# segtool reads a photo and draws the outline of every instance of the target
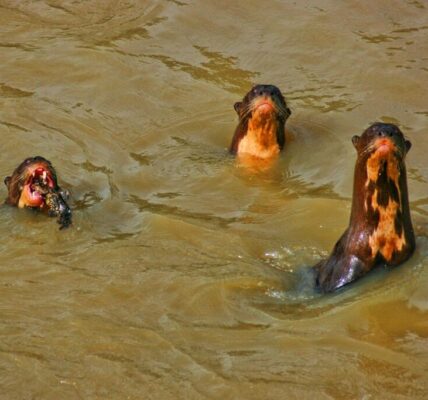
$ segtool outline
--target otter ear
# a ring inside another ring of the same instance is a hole
[[[288,114],[289,117],[292,113],[291,110],[287,107],[286,106],[286,111]]]
[[[234,104],[234,108],[235,110],[238,114],[238,115],[240,114],[240,110],[242,105],[242,102],[237,102]]]
[[[361,138],[357,135],[356,135],[352,137],[352,142],[355,148],[357,148],[358,143],[360,139]]]
[[[409,140],[405,140],[406,152],[407,153],[410,149],[412,145],[410,141]]]
[[[8,189],[10,184],[11,178],[11,177],[9,176],[5,178],[4,181],[5,184]]]

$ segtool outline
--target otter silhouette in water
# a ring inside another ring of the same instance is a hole
[[[239,122],[234,134],[229,150],[232,154],[253,156],[263,159],[268,159],[273,157],[279,153],[283,148],[285,143],[285,122],[291,114],[283,96],[278,88],[272,85],[256,85],[247,93],[241,102],[235,103],[234,107],[239,117]]]
[[[6,177],[4,181],[8,190],[7,204],[21,208],[29,208],[39,210],[45,212],[50,216],[58,217],[58,222],[60,225],[60,229],[68,227],[71,223],[71,210],[65,200],[69,195],[58,186],[56,173],[51,163],[43,157],[37,156],[25,159],[15,170],[11,176]]]
[[[411,146],[410,141],[406,140],[398,127],[392,124],[375,123],[366,130],[360,137],[354,136],[352,141],[357,151],[357,159],[355,169],[352,208],[349,226],[337,243],[328,259],[322,261],[314,267],[317,275],[317,285],[323,292],[331,292],[357,279],[379,265],[394,266],[402,263],[411,257],[415,247],[415,240],[410,213],[406,178],[405,157]]]

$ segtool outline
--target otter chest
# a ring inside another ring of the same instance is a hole
[[[248,129],[247,133],[241,140],[238,146],[238,154],[248,154],[260,158],[270,158],[276,155],[280,152],[280,148],[277,141],[276,134],[276,130],[272,127],[268,129]]]
[[[397,163],[390,159],[384,166],[384,172],[381,171],[382,166],[378,164],[375,166],[369,161],[367,167],[367,175],[366,190],[371,184],[375,183],[373,194],[369,194],[366,205],[366,209],[370,208],[372,213],[376,218],[373,231],[369,238],[369,244],[373,258],[380,253],[387,262],[391,261],[394,253],[402,251],[406,243],[402,221],[401,193],[399,185],[399,180],[400,172],[398,168]]]

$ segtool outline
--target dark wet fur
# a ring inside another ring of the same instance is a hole
[[[410,142],[406,140],[401,132],[395,125],[389,124],[375,123],[365,131],[361,137],[354,136],[353,141],[358,153],[355,171],[352,209],[349,227],[336,244],[329,258],[317,264],[314,268],[317,273],[317,287],[324,292],[331,292],[359,278],[375,267],[381,265],[395,266],[407,260],[413,253],[415,246],[415,239],[410,214],[404,157],[411,146]],[[390,259],[386,260],[379,251],[373,258],[369,242],[369,238],[377,229],[379,222],[379,210],[374,210],[369,200],[374,194],[377,189],[376,199],[379,206],[385,207],[390,200],[400,205],[396,213],[394,224],[395,233],[400,236],[404,230],[405,245],[400,251],[393,251]],[[366,186],[368,180],[366,164],[368,160],[375,150],[375,140],[382,135],[391,139],[397,149],[395,156],[399,173],[398,180],[398,188],[393,180],[388,178],[386,161],[381,167],[376,182],[372,181]],[[399,194],[401,192],[401,205]]]
[[[269,95],[275,104],[276,116],[278,123],[278,129],[276,133],[277,140],[280,150],[282,150],[285,144],[285,123],[291,113],[281,92],[276,86],[270,85],[255,85],[245,96],[241,102],[235,103],[234,107],[239,117],[239,122],[234,134],[229,150],[233,154],[237,153],[239,144],[240,142],[246,134],[248,129],[248,122],[252,115],[252,104],[254,100],[263,95]]]

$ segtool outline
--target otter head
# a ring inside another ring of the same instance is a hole
[[[58,188],[57,180],[55,171],[50,162],[42,157],[39,156],[26,159],[17,167],[11,176],[6,177],[4,181],[8,189],[8,197],[6,201],[8,204],[17,206],[20,208],[28,207],[35,208],[43,208],[45,205],[43,193],[39,189],[40,184],[55,190],[59,189]]]
[[[239,123],[234,136],[230,149],[231,153],[246,153],[262,158],[266,158],[282,149],[285,142],[285,123],[291,113],[280,90],[276,86],[260,84],[253,87],[245,96],[242,101],[235,103],[234,107],[239,117]]]
[[[68,227],[71,223],[71,211],[64,199],[68,195],[58,186],[56,173],[51,163],[43,157],[38,156],[25,159],[14,171],[11,176],[6,177],[4,181],[8,191],[8,196],[5,203],[22,208],[31,208],[45,211],[51,216],[59,216],[58,221],[62,227]]]
[[[370,158],[378,163],[382,163],[392,156],[399,162],[404,161],[405,156],[411,147],[411,142],[405,139],[403,134],[397,126],[392,124],[382,123],[377,122],[373,124],[360,136],[353,136],[352,141],[357,151],[359,158],[366,160]]]
[[[290,110],[287,106],[284,98],[281,92],[276,86],[272,85],[259,84],[254,86],[245,96],[241,102],[235,103],[234,107],[240,119],[240,120],[247,121],[254,126],[259,126],[275,120],[283,124],[291,114]]]

